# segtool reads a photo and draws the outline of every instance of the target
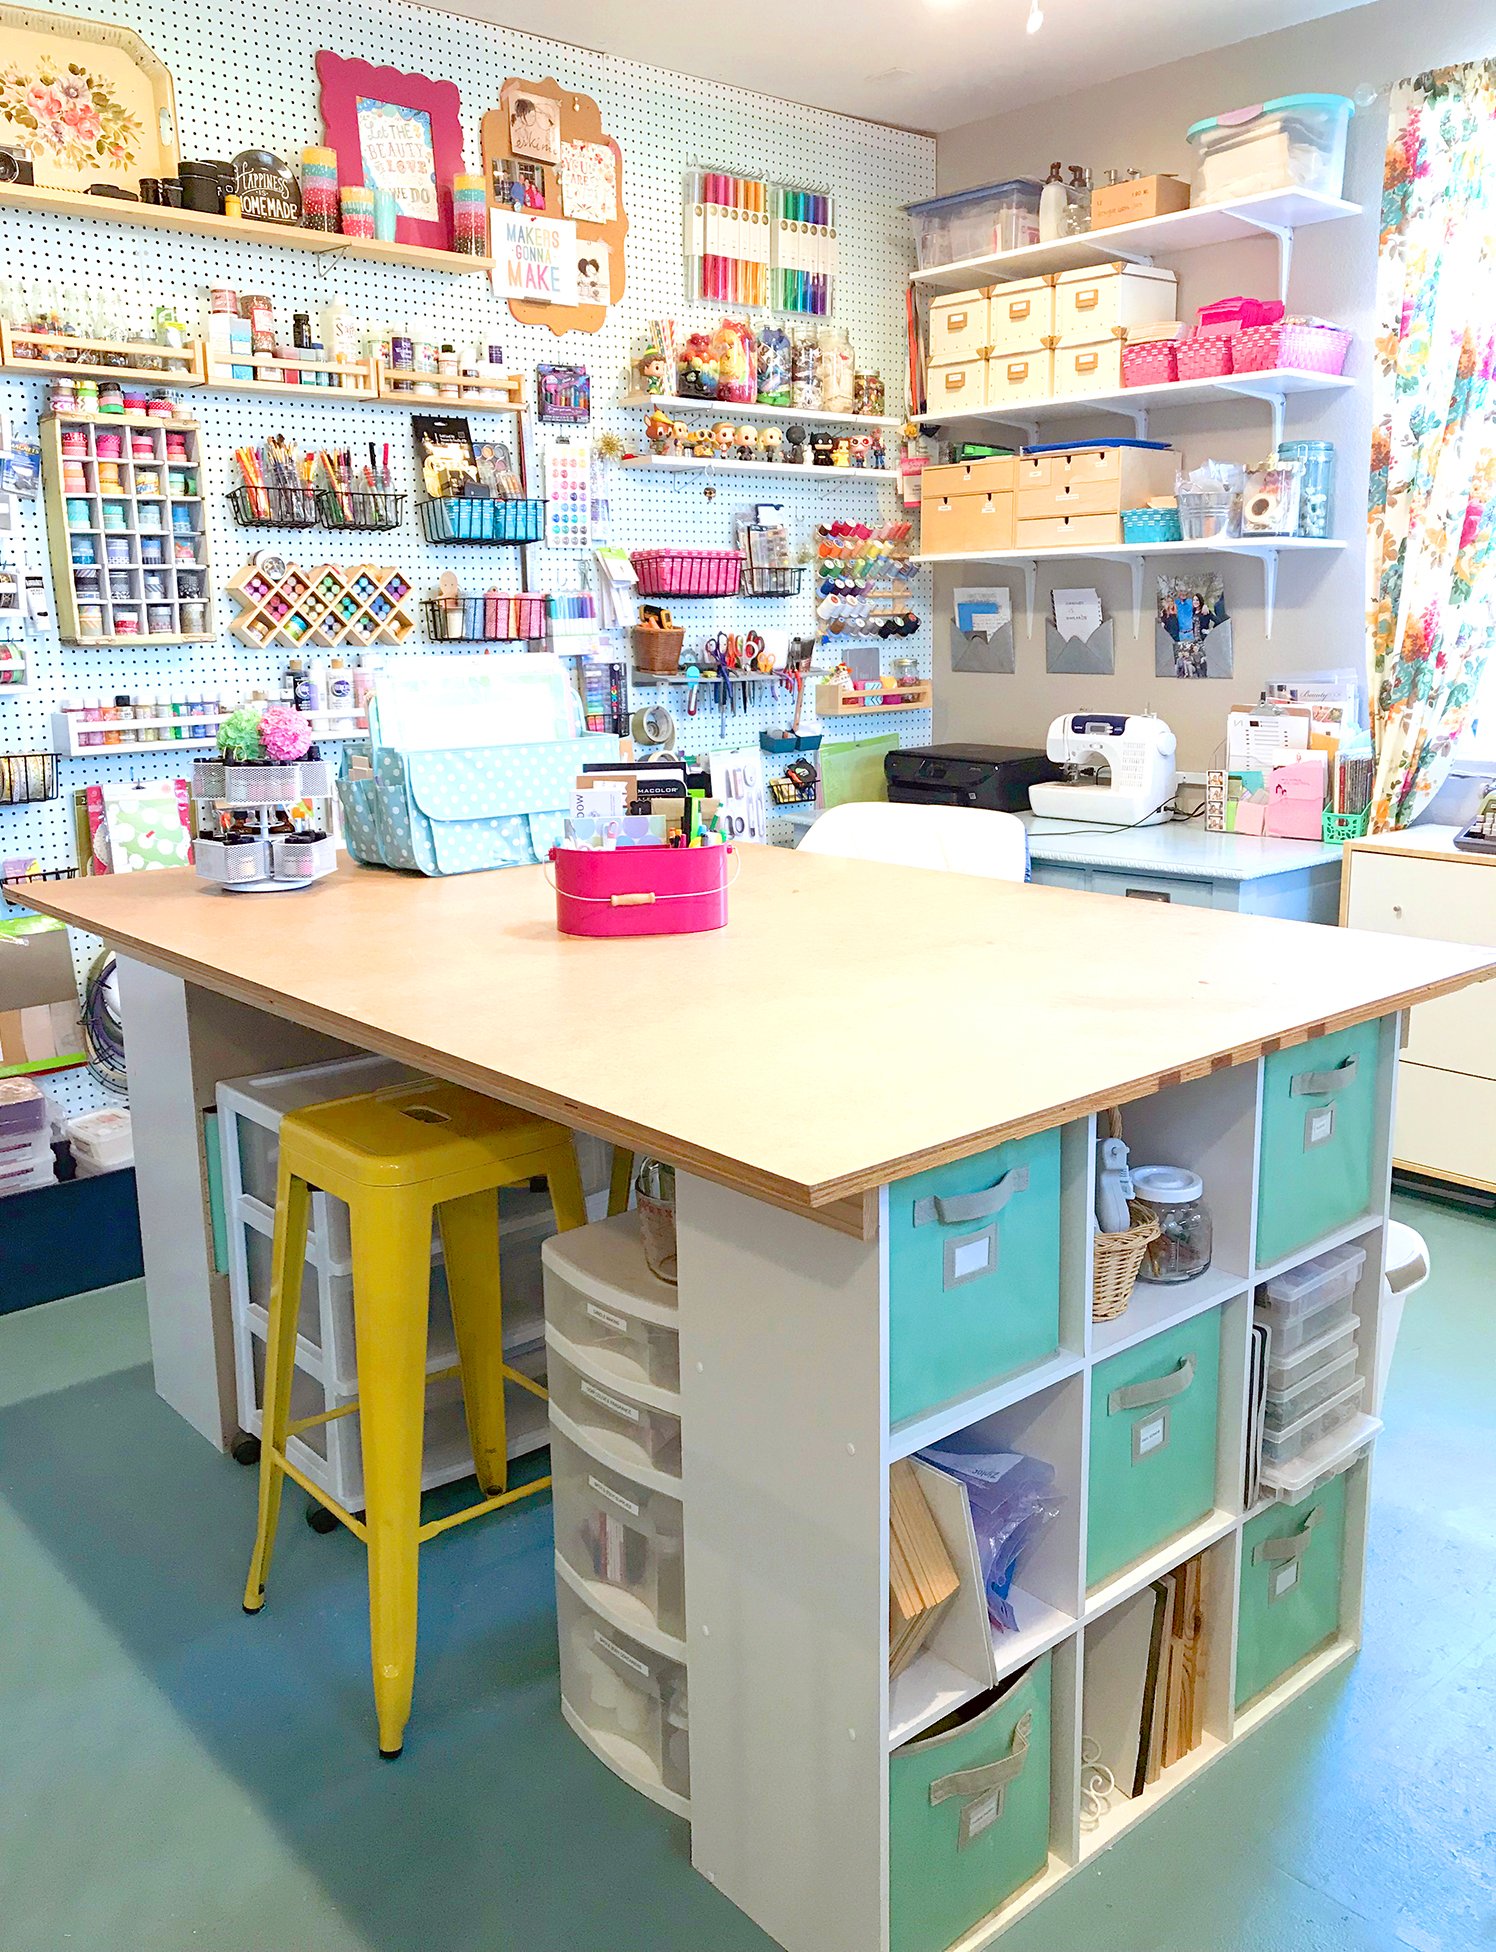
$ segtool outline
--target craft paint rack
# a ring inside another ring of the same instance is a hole
[[[930,709],[933,688],[928,681],[899,684],[891,681],[875,697],[859,692],[845,692],[837,685],[821,685],[816,688],[815,705],[817,716],[859,718],[876,714]]]
[[[59,712],[51,715],[51,751],[61,758],[129,757],[138,752],[176,753],[181,758],[184,748],[214,745],[224,716],[215,711],[184,716],[142,717],[116,723],[85,720],[76,712]],[[322,744],[342,739],[366,736],[367,722],[356,716],[351,727],[344,728],[330,713],[308,713],[317,743]],[[103,743],[105,733],[128,731],[132,735],[109,744]],[[97,735],[101,743],[89,743]]]
[[[380,644],[401,645],[414,634],[415,624],[407,603],[411,594],[409,579],[394,566],[322,564],[308,569],[288,562],[282,575],[274,578],[254,562],[231,578],[227,591],[241,607],[230,628],[254,647],[314,645],[359,648]]]
[[[47,536],[62,639],[78,645],[177,644],[206,641],[214,635],[199,429],[196,421],[127,414],[93,416],[69,413],[41,418],[42,477],[47,517]],[[119,439],[121,453],[100,455],[99,443],[112,433]],[[151,612],[170,614],[172,629],[149,629]],[[136,439],[149,429],[152,455],[136,454]],[[67,489],[69,467],[79,469],[82,488]],[[118,563],[107,559],[110,541],[122,544]],[[172,490],[178,478],[191,482],[193,492]],[[171,453],[167,434],[180,438],[181,453]],[[117,478],[118,489],[100,485]],[[92,568],[97,578],[78,576]],[[119,628],[133,618],[134,628]]]
[[[219,390],[297,398],[334,394],[342,400],[375,401],[378,392],[373,360],[368,359],[348,361],[320,360],[294,353],[288,356],[235,352],[231,358],[212,358],[204,346],[201,350],[204,378],[200,383]],[[235,375],[234,367],[251,366],[253,377]],[[319,376],[312,379],[301,377],[310,372]]]
[[[408,369],[393,367],[382,361],[374,361],[375,390],[381,403],[431,408],[440,411],[451,409],[484,412],[523,412],[525,403],[523,375],[517,373],[447,376],[414,373]]]
[[[193,339],[176,348],[150,342],[99,340],[71,332],[59,335],[27,330],[0,319],[0,368],[8,372],[49,376],[84,377],[103,381],[147,383],[172,390],[203,385],[202,346]]]

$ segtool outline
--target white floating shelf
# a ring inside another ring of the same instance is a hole
[[[130,756],[143,752],[180,752],[185,747],[214,747],[223,716],[216,713],[200,713],[185,717],[137,718],[101,721],[83,719],[81,714],[56,712],[50,715],[52,753],[64,757]],[[311,714],[315,741],[321,744],[368,736],[365,727],[333,733],[318,721],[326,715]],[[127,728],[132,735],[146,733],[146,737],[132,736],[111,744],[81,744],[83,733],[124,732]],[[168,728],[210,725],[212,729],[205,733],[182,731],[174,736],[155,736]]]
[[[689,396],[630,393],[623,396],[619,404],[625,407],[668,410],[672,413],[690,411],[737,419],[741,416],[804,421],[817,426],[832,425],[865,429],[878,427],[896,429],[903,425],[902,416],[862,414],[817,410],[763,403],[754,404],[726,402]]]
[[[900,470],[809,465],[737,460],[705,460],[694,457],[633,455],[624,457],[621,465],[626,468],[666,471],[692,472],[703,475],[723,473],[748,473],[775,476],[787,481],[804,480],[823,482],[829,479],[865,483],[892,483],[900,479]]]
[[[933,292],[953,292],[1115,262],[1152,262],[1152,258],[1238,240],[1254,233],[1278,238],[1281,296],[1286,285],[1294,229],[1361,215],[1361,206],[1320,193],[1297,189],[1268,192],[1229,203],[1205,204],[1146,220],[921,269],[911,274],[911,284]]]

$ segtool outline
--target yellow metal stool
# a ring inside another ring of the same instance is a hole
[[[454,1085],[420,1081],[287,1114],[281,1128],[265,1379],[257,1538],[243,1603],[249,1613],[263,1608],[285,1476],[291,1478],[363,1540],[368,1550],[372,1665],[381,1754],[398,1756],[411,1706],[416,1645],[419,1546],[438,1533],[548,1487],[549,1477],[509,1490],[504,1391],[506,1379],[542,1397],[546,1392],[503,1360],[497,1188],[545,1177],[560,1230],[583,1226],[587,1216],[570,1134],[565,1128]],[[311,1189],[335,1195],[350,1208],[359,1401],[293,1423],[290,1401]],[[459,1363],[442,1375],[460,1374],[481,1502],[423,1525],[420,1514],[425,1387],[432,1216],[440,1226]],[[336,1502],[286,1458],[288,1437],[359,1411],[365,1497],[363,1521]]]

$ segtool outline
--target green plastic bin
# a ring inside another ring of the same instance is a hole
[[[1260,1267],[1272,1264],[1365,1213],[1373,1202],[1372,1178],[1380,1024],[1375,1020],[1270,1055],[1265,1061],[1258,1208],[1257,1260]]]
[[[890,1952],[941,1952],[1043,1870],[1048,1862],[1050,1824],[1051,1658],[1045,1654],[992,1706],[986,1696],[890,1756]]]
[[[1243,1530],[1236,1688],[1237,1707],[1253,1700],[1338,1633],[1346,1516],[1345,1478],[1342,1474],[1295,1505],[1275,1505],[1250,1522]]]
[[[894,1423],[965,1396],[1055,1352],[1059,1339],[1060,1132],[1056,1128],[899,1181],[889,1187],[890,1418]]]
[[[1087,1586],[1095,1587],[1207,1515],[1215,1505],[1221,1315],[1213,1308],[1100,1364],[1092,1378],[1087,1549]]]

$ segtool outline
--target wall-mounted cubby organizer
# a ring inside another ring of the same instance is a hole
[[[91,415],[58,414],[41,419],[41,456],[49,547],[62,641],[77,644],[176,644],[209,641],[214,635],[199,429],[195,421],[135,414]]]
[[[982,1952],[1002,1931],[1357,1648],[1376,1397],[1398,1020],[1394,1016],[1284,1048],[1128,1103],[1121,1117],[1133,1158],[1177,1163],[1200,1175],[1214,1225],[1211,1262],[1189,1281],[1138,1284],[1122,1313],[1093,1321],[1097,1116],[1088,1116],[901,1179],[872,1196],[861,1230],[845,1235],[693,1176],[679,1180],[681,1414],[688,1438],[682,1483],[693,1863],[788,1952]],[[887,1571],[890,1466],[935,1451],[1021,1453],[1053,1474],[1052,1519],[1016,1566],[1010,1627],[995,1627],[959,1497],[937,1485],[934,1508],[960,1585],[928,1641],[890,1682]],[[1099,1742],[1119,1787],[1083,1797],[1082,1743]],[[1266,1329],[1266,1393],[1256,1409],[1253,1344]],[[1168,1656],[1156,1688],[1146,1678],[1155,1622]]]
[[[402,644],[414,633],[415,623],[409,608],[410,584],[402,572],[393,566],[324,564],[308,568],[278,560],[277,566],[249,563],[232,578],[226,589],[241,607],[230,627],[242,640],[257,647],[315,645],[360,647],[378,644]]]

